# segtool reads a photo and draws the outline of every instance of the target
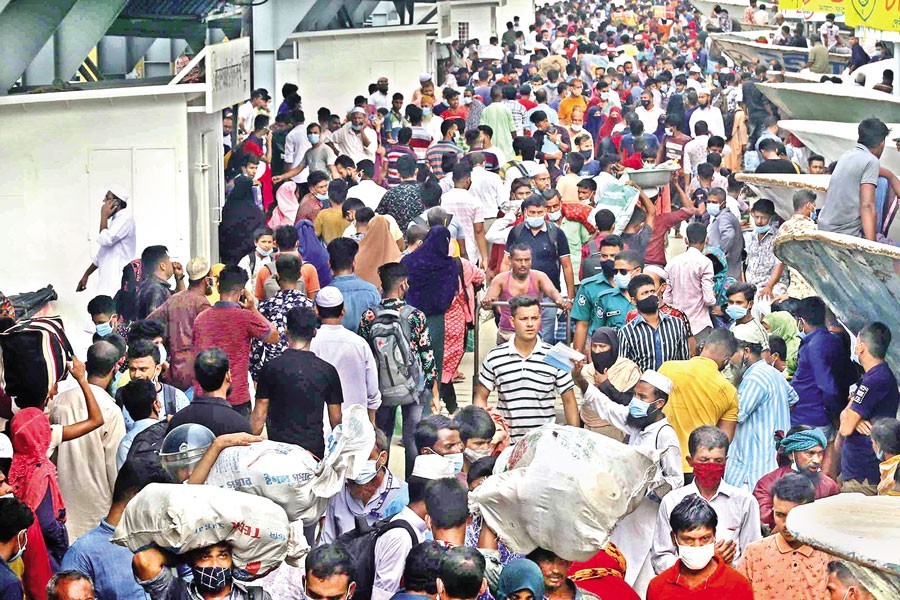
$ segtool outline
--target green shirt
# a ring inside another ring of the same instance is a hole
[[[589,323],[588,336],[599,327],[612,327],[618,330],[626,324],[626,315],[633,306],[620,289],[611,285],[601,273],[582,280],[571,314],[571,318],[576,321],[585,321]]]
[[[579,275],[580,271],[581,253],[582,247],[592,238],[583,224],[577,221],[571,221],[563,217],[557,224],[564,233],[568,243],[570,251],[570,255],[574,276],[574,281],[577,285],[580,280]]]

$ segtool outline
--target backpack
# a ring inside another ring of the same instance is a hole
[[[126,458],[126,463],[133,465],[143,483],[158,482],[172,482],[171,478],[162,467],[159,458],[159,453],[164,439],[168,431],[168,420],[163,420],[152,425],[139,433],[134,437]]]
[[[114,299],[116,306],[116,313],[126,322],[131,322],[138,319],[138,286],[142,279],[142,262],[139,258],[132,261],[123,268],[123,272],[121,280],[120,290],[116,292]]]
[[[390,407],[412,404],[418,401],[424,389],[424,370],[418,355],[411,348],[411,330],[408,318],[416,309],[408,304],[398,311],[387,309],[382,306],[375,307],[375,318],[370,327],[370,345],[378,367],[379,388],[382,395],[382,405]]]
[[[0,334],[0,385],[10,397],[24,399],[26,404],[18,403],[21,407],[45,400],[55,383],[63,379],[67,372],[67,363],[74,355],[73,349],[65,333],[61,317],[43,317],[20,321]]]
[[[272,299],[277,294],[280,289],[276,276],[277,274],[277,268],[274,260],[267,265],[271,275],[267,277],[263,285],[264,295],[264,300]],[[302,277],[298,279],[297,288],[301,293],[306,294],[306,284]],[[249,255],[251,272],[254,270],[256,261],[256,253],[254,252]],[[305,261],[301,264],[306,264]]]
[[[600,257],[600,249],[595,236],[587,242],[588,252],[588,256],[582,259],[580,267],[580,272],[579,276],[582,281],[597,274],[602,273],[602,269]]]
[[[377,540],[387,532],[398,529],[405,529],[411,537],[413,546],[419,543],[418,536],[416,532],[408,522],[401,518],[390,518],[381,520],[369,526],[364,516],[355,516],[356,528],[338,536],[334,543],[348,554],[354,567],[356,587],[353,597],[354,600],[370,600],[375,576],[375,548]]]

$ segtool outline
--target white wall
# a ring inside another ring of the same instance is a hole
[[[100,205],[110,181],[123,185],[133,193],[129,207],[135,213],[137,225],[137,253],[150,244],[167,244],[173,257],[185,261],[190,258],[190,224],[188,204],[187,121],[184,96],[153,96],[61,101],[0,106],[0,147],[6,148],[0,166],[0,222],[4,223],[0,244],[0,286],[7,295],[33,290],[52,283],[60,297],[58,309],[77,348],[84,348],[91,341],[86,330],[90,322],[85,310],[87,302],[96,294],[97,274],[92,275],[87,291],[75,294],[76,284],[90,262],[90,246],[98,231]]]
[[[435,28],[420,27],[392,27],[300,34],[291,37],[297,40],[297,53],[295,59],[276,61],[276,89],[280,89],[285,82],[293,82],[299,86],[307,121],[314,119],[318,107],[325,106],[343,117],[353,105],[353,98],[358,95],[368,95],[367,87],[385,74],[390,82],[390,93],[402,92],[408,102],[422,72],[435,72],[434,58],[427,48],[434,43],[428,35]]]
[[[500,34],[506,31],[506,22],[513,22],[513,17],[519,16],[521,28],[527,35],[528,31],[528,26],[534,22],[535,4],[535,0],[506,0],[506,4],[497,8],[497,27]]]
[[[204,256],[213,263],[217,262],[218,250],[218,225],[221,215],[220,209],[224,204],[224,162],[221,119],[219,114],[188,113],[188,151],[190,195],[190,256]]]
[[[460,5],[451,4],[451,37],[457,40],[459,33],[459,23],[469,23],[469,32],[468,39],[478,39],[480,43],[487,45],[491,36],[498,35],[498,28],[505,32],[505,23],[499,23],[497,17],[497,7],[491,4]]]

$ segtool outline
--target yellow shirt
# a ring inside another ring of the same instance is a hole
[[[563,99],[560,103],[558,114],[560,123],[564,125],[569,125],[572,113],[574,109],[579,107],[586,111],[587,105],[583,95],[577,96],[569,96]]]
[[[343,217],[341,207],[337,206],[321,210],[316,217],[314,224],[315,233],[327,244],[334,239],[342,236],[346,228],[348,223]]]
[[[659,372],[672,380],[674,385],[673,390],[663,411],[678,436],[682,451],[684,473],[693,472],[685,458],[688,453],[688,438],[695,429],[704,425],[716,426],[720,420],[738,422],[738,407],[737,390],[719,371],[715,362],[705,357],[695,357],[686,361],[667,361],[660,367]]]
[[[877,487],[877,495],[900,496],[900,491],[895,480],[895,474],[900,464],[900,454],[880,463],[879,467],[881,475],[881,480]]]

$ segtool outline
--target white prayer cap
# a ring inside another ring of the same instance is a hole
[[[208,260],[202,257],[195,257],[188,262],[185,268],[189,281],[197,281],[206,277],[210,274],[210,264]]]
[[[702,73],[702,71],[699,66],[695,65],[693,65],[689,68],[689,72],[694,73]]]
[[[337,287],[331,286],[327,286],[320,289],[316,296],[315,302],[317,306],[324,308],[331,308],[339,306],[344,303],[344,299],[342,293]]]
[[[650,275],[654,275],[662,281],[667,281],[668,276],[664,268],[658,265],[650,264],[645,266],[642,270],[644,274]]]
[[[544,174],[549,174],[549,171],[546,165],[542,164],[536,163],[528,170],[529,176],[532,178]]]
[[[651,369],[644,371],[640,379],[640,380],[649,384],[661,391],[667,394],[671,394],[673,388],[673,384],[672,380],[656,371]]]
[[[365,115],[367,114],[365,109],[361,107],[353,107],[348,113],[348,115],[356,114],[360,114]]]
[[[122,186],[118,185],[111,185],[108,189],[115,197],[119,199],[125,203],[130,199],[130,195],[126,192],[126,188]]]
[[[424,83],[432,80],[432,76],[428,73],[424,73],[420,74],[419,79],[420,83]]]
[[[413,470],[411,476],[429,480],[434,480],[448,478],[456,476],[451,462],[444,457],[436,454],[424,454],[416,457]]]
[[[700,87],[697,91],[698,96],[699,95],[705,95],[709,96],[711,92],[709,88],[704,86],[705,87]]]

